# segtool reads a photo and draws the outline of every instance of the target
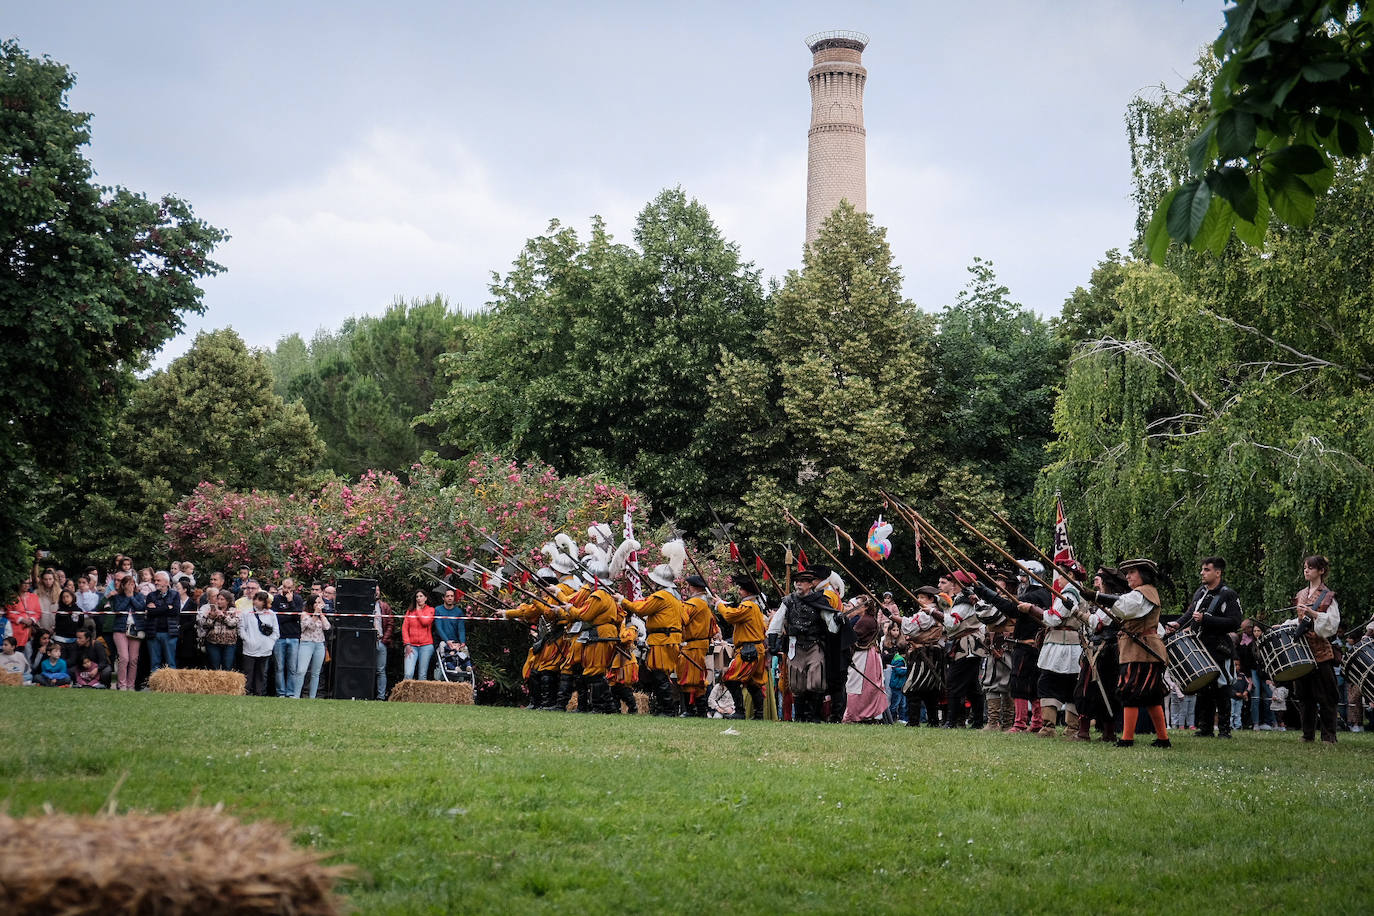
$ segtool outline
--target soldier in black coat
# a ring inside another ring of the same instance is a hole
[[[1192,596],[1179,619],[1169,626],[1172,631],[1191,629],[1221,669],[1223,675],[1197,692],[1195,737],[1231,738],[1229,683],[1234,671],[1231,661],[1235,645],[1230,634],[1239,630],[1244,617],[1238,596],[1223,580],[1226,563],[1222,557],[1213,556],[1202,559],[1200,574],[1202,583]]]

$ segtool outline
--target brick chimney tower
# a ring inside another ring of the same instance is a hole
[[[812,244],[822,224],[844,198],[860,212],[866,212],[866,135],[863,116],[863,96],[867,73],[861,62],[861,55],[869,40],[867,35],[850,31],[827,31],[808,36],[806,43],[813,55],[813,65],[808,74],[812,103],[812,113],[808,139],[808,166],[806,224],[806,245]]]

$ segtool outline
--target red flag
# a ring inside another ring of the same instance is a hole
[[[490,590],[490,579],[486,573],[483,573],[480,575],[481,587],[487,590]]]
[[[521,572],[521,584],[528,584],[531,580],[531,576],[530,572],[526,570]]]
[[[737,544],[733,542],[730,542],[729,547],[729,559],[734,562],[739,562],[741,558]]]
[[[755,566],[756,572],[760,572],[764,571],[765,565],[760,556],[756,555],[756,561]]]
[[[1056,519],[1054,531],[1053,560],[1056,566],[1067,566],[1073,562],[1075,558],[1068,534],[1066,516],[1061,496],[1056,492]],[[1064,582],[1056,569],[1052,582],[1053,591],[1056,596],[1061,592]]]
[[[465,598],[466,594],[464,591],[455,589],[455,596],[459,599]]]
[[[797,557],[798,571],[803,570],[809,561],[805,553],[804,549],[799,548]]]

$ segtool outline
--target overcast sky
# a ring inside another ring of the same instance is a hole
[[[1131,96],[1164,83],[1177,88],[1222,26],[1222,3],[1174,0],[950,3],[624,3],[288,2],[223,4],[108,2],[21,3],[5,0],[0,33],[70,66],[77,76],[70,107],[94,113],[91,155],[102,183],[186,197],[201,217],[233,234],[216,256],[228,272],[205,283],[206,310],[158,361],[183,352],[196,329],[232,326],[256,347],[384,308],[394,300],[442,294],[464,310],[484,305],[491,271],[505,271],[526,238],[541,233],[552,217],[584,230],[593,214],[603,215],[615,236],[629,242],[634,216],[661,188],[678,185],[707,206],[725,236],[770,277],[799,266],[803,235],[809,102],[807,34],[833,28],[867,32],[868,201],[904,272],[906,294],[927,311],[954,301],[974,256],[990,259],[1017,301],[1052,316],[1108,249],[1128,245],[1134,220],[1123,115]]]

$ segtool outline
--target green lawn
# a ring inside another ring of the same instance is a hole
[[[300,843],[334,851],[360,873],[345,889],[358,912],[835,912],[1367,912],[1367,879],[1374,861],[1368,826],[1374,798],[1374,738],[1344,735],[1336,748],[1300,745],[1296,733],[1246,733],[1229,742],[1178,737],[1171,752],[1140,746],[1128,750],[1018,736],[874,726],[828,726],[591,716],[506,709],[5,688],[0,690],[6,721],[0,792],[14,815],[37,812],[46,801],[62,811],[95,811],[123,775],[120,808],[170,809],[196,801],[290,824]]]

